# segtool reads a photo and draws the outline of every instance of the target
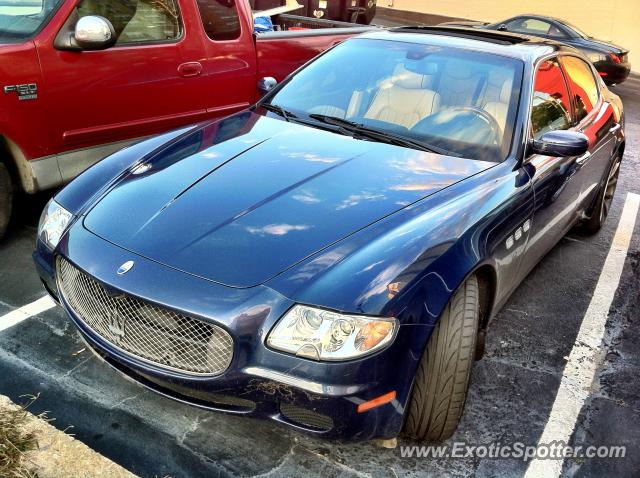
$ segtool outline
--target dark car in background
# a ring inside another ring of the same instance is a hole
[[[631,67],[628,57],[629,50],[607,41],[595,39],[571,24],[567,21],[551,17],[529,14],[523,14],[506,20],[494,23],[489,23],[469,21],[460,21],[448,22],[442,25],[453,26],[481,28],[524,34],[547,38],[573,46],[585,54],[594,65],[605,83],[610,86],[621,83],[626,80],[629,75]]]
[[[252,107],[226,118],[164,134],[136,144],[96,164],[56,195],[42,214],[34,260],[46,289],[70,316],[91,349],[122,374],[165,396],[204,408],[272,419],[320,436],[352,440],[394,437],[402,431],[416,439],[441,440],[452,435],[462,414],[472,367],[490,320],[532,268],[576,224],[596,233],[605,220],[614,194],[625,145],[623,108],[620,99],[608,90],[584,55],[569,46],[537,38],[492,31],[413,27],[375,32],[344,41],[290,76]]]

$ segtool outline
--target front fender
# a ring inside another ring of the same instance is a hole
[[[452,295],[466,278],[479,267],[488,265],[494,270],[496,281],[496,295],[505,295],[513,287],[526,240],[525,236],[513,247],[507,248],[504,241],[532,215],[533,195],[528,174],[521,170],[514,170],[513,165],[504,163],[465,180],[376,223],[323,251],[270,281],[268,285],[296,302],[327,307],[344,312],[399,317],[403,323],[435,324]]]

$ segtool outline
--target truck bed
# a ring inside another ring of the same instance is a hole
[[[377,28],[350,23],[318,19],[286,14],[274,16],[272,20],[275,25],[279,26],[279,30],[256,35],[256,47],[258,63],[258,78],[273,77],[278,81],[282,81],[289,73],[332,46],[343,41],[348,38]]]
[[[290,29],[325,29],[330,28],[350,29],[359,28],[370,29],[374,27],[368,27],[353,23],[323,19],[319,19],[303,16],[288,14],[282,14],[273,17],[271,21],[283,31],[290,31]]]

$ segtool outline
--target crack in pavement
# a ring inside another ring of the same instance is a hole
[[[197,431],[203,419],[202,419],[200,415],[196,416],[191,425],[189,428],[187,428],[181,436],[177,438],[177,443],[182,446],[188,435]],[[206,420],[205,416],[204,420]]]
[[[282,460],[270,470],[264,473],[257,475],[253,475],[253,478],[266,478],[272,476],[280,470],[291,458],[294,454],[294,450],[297,445],[294,440],[291,445],[287,453],[282,455]]]
[[[89,356],[82,360],[67,371],[57,377],[57,380],[68,378],[71,375],[79,368],[95,357]]]
[[[123,408],[122,409],[122,405],[139,397],[144,394],[144,390],[142,392],[134,394],[134,395],[127,397],[121,400],[110,407],[109,406],[109,410],[113,410],[118,409],[125,411],[129,411]]]
[[[350,467],[344,464],[337,461],[333,460],[326,456],[322,454],[312,450],[300,444],[297,444],[300,448],[310,453],[325,462],[335,466],[343,471],[347,471],[355,476],[363,478],[370,478],[373,476],[370,474],[361,472]]]

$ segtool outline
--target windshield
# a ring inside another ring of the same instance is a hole
[[[346,122],[326,121],[327,117],[339,118],[368,129],[403,137],[420,144],[431,150],[468,158],[490,161],[502,161],[509,153],[513,133],[523,68],[521,61],[496,55],[446,47],[382,40],[356,39],[345,42],[321,57],[297,74],[268,101],[289,113],[289,118],[312,119],[324,118],[326,123],[345,127]],[[373,140],[370,134],[364,139]]]
[[[38,31],[44,26],[62,0],[0,0],[0,42],[12,42],[25,40]]]

